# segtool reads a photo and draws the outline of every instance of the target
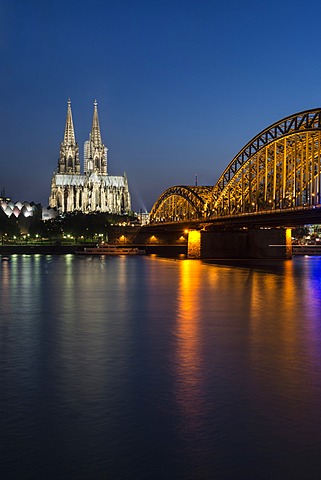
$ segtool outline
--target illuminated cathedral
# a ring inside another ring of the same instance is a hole
[[[126,173],[122,176],[113,176],[108,174],[107,165],[107,148],[102,142],[98,115],[97,102],[94,102],[94,108],[92,126],[88,141],[84,142],[84,166],[82,174],[79,156],[79,148],[75,136],[70,99],[68,101],[67,114],[63,141],[60,146],[60,154],[57,169],[53,175],[51,185],[51,193],[49,199],[50,208],[55,208],[61,213],[78,211],[85,213],[104,212],[114,214],[125,214],[131,211],[131,202]]]

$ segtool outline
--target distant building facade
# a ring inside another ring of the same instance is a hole
[[[30,203],[25,201],[23,202],[18,201],[14,203],[8,198],[0,197],[0,205],[2,209],[6,216],[10,218],[12,215],[17,218],[22,217],[28,218],[29,217],[33,217],[38,208],[36,204],[33,202]]]
[[[75,136],[70,99],[68,102],[66,122],[63,141],[60,146],[60,153],[57,170],[53,174],[51,185],[51,193],[49,199],[50,208],[55,208],[61,213],[78,211],[85,213],[104,212],[114,214],[124,214],[131,211],[131,201],[126,173],[122,176],[113,176],[108,174],[107,165],[107,149],[102,142],[98,115],[97,102],[94,102],[94,107],[92,127],[89,139],[84,145],[84,168],[82,174],[79,156],[79,148]]]

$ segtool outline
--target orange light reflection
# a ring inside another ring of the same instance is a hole
[[[198,299],[201,283],[201,278],[203,267],[200,261],[194,260],[185,260],[180,263],[180,281],[178,291],[178,306],[176,330],[177,344],[176,358],[177,372],[177,401],[184,417],[184,429],[188,429],[194,431],[202,426],[205,415],[204,406],[201,393],[202,385],[205,372],[202,363],[202,358],[200,340],[200,311]]]

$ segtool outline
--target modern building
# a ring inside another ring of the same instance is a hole
[[[25,201],[23,202],[18,201],[14,203],[8,198],[0,197],[0,206],[3,211],[9,219],[12,215],[17,218],[22,217],[28,218],[29,217],[33,217],[38,208],[36,204],[33,202],[30,203]]]
[[[92,127],[89,139],[84,145],[84,163],[83,174],[81,169],[78,144],[75,136],[70,99],[68,102],[66,122],[63,140],[60,146],[60,153],[57,170],[53,173],[49,202],[50,208],[56,208],[60,213],[77,211],[85,213],[104,212],[114,214],[122,214],[129,213],[131,209],[131,201],[126,173],[122,176],[113,176],[108,174],[107,163],[107,149],[102,141],[98,116],[97,101],[94,102],[94,107]]]

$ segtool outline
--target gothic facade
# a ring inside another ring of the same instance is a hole
[[[97,102],[94,102],[94,107],[92,127],[89,139],[84,145],[84,166],[82,174],[79,156],[79,148],[75,136],[70,99],[68,101],[66,122],[63,141],[60,146],[60,153],[57,170],[53,173],[49,202],[50,208],[56,208],[60,213],[77,211],[85,213],[104,212],[115,214],[125,214],[131,210],[131,201],[126,173],[122,176],[113,176],[108,174],[107,167],[107,149],[102,142],[98,115]]]

